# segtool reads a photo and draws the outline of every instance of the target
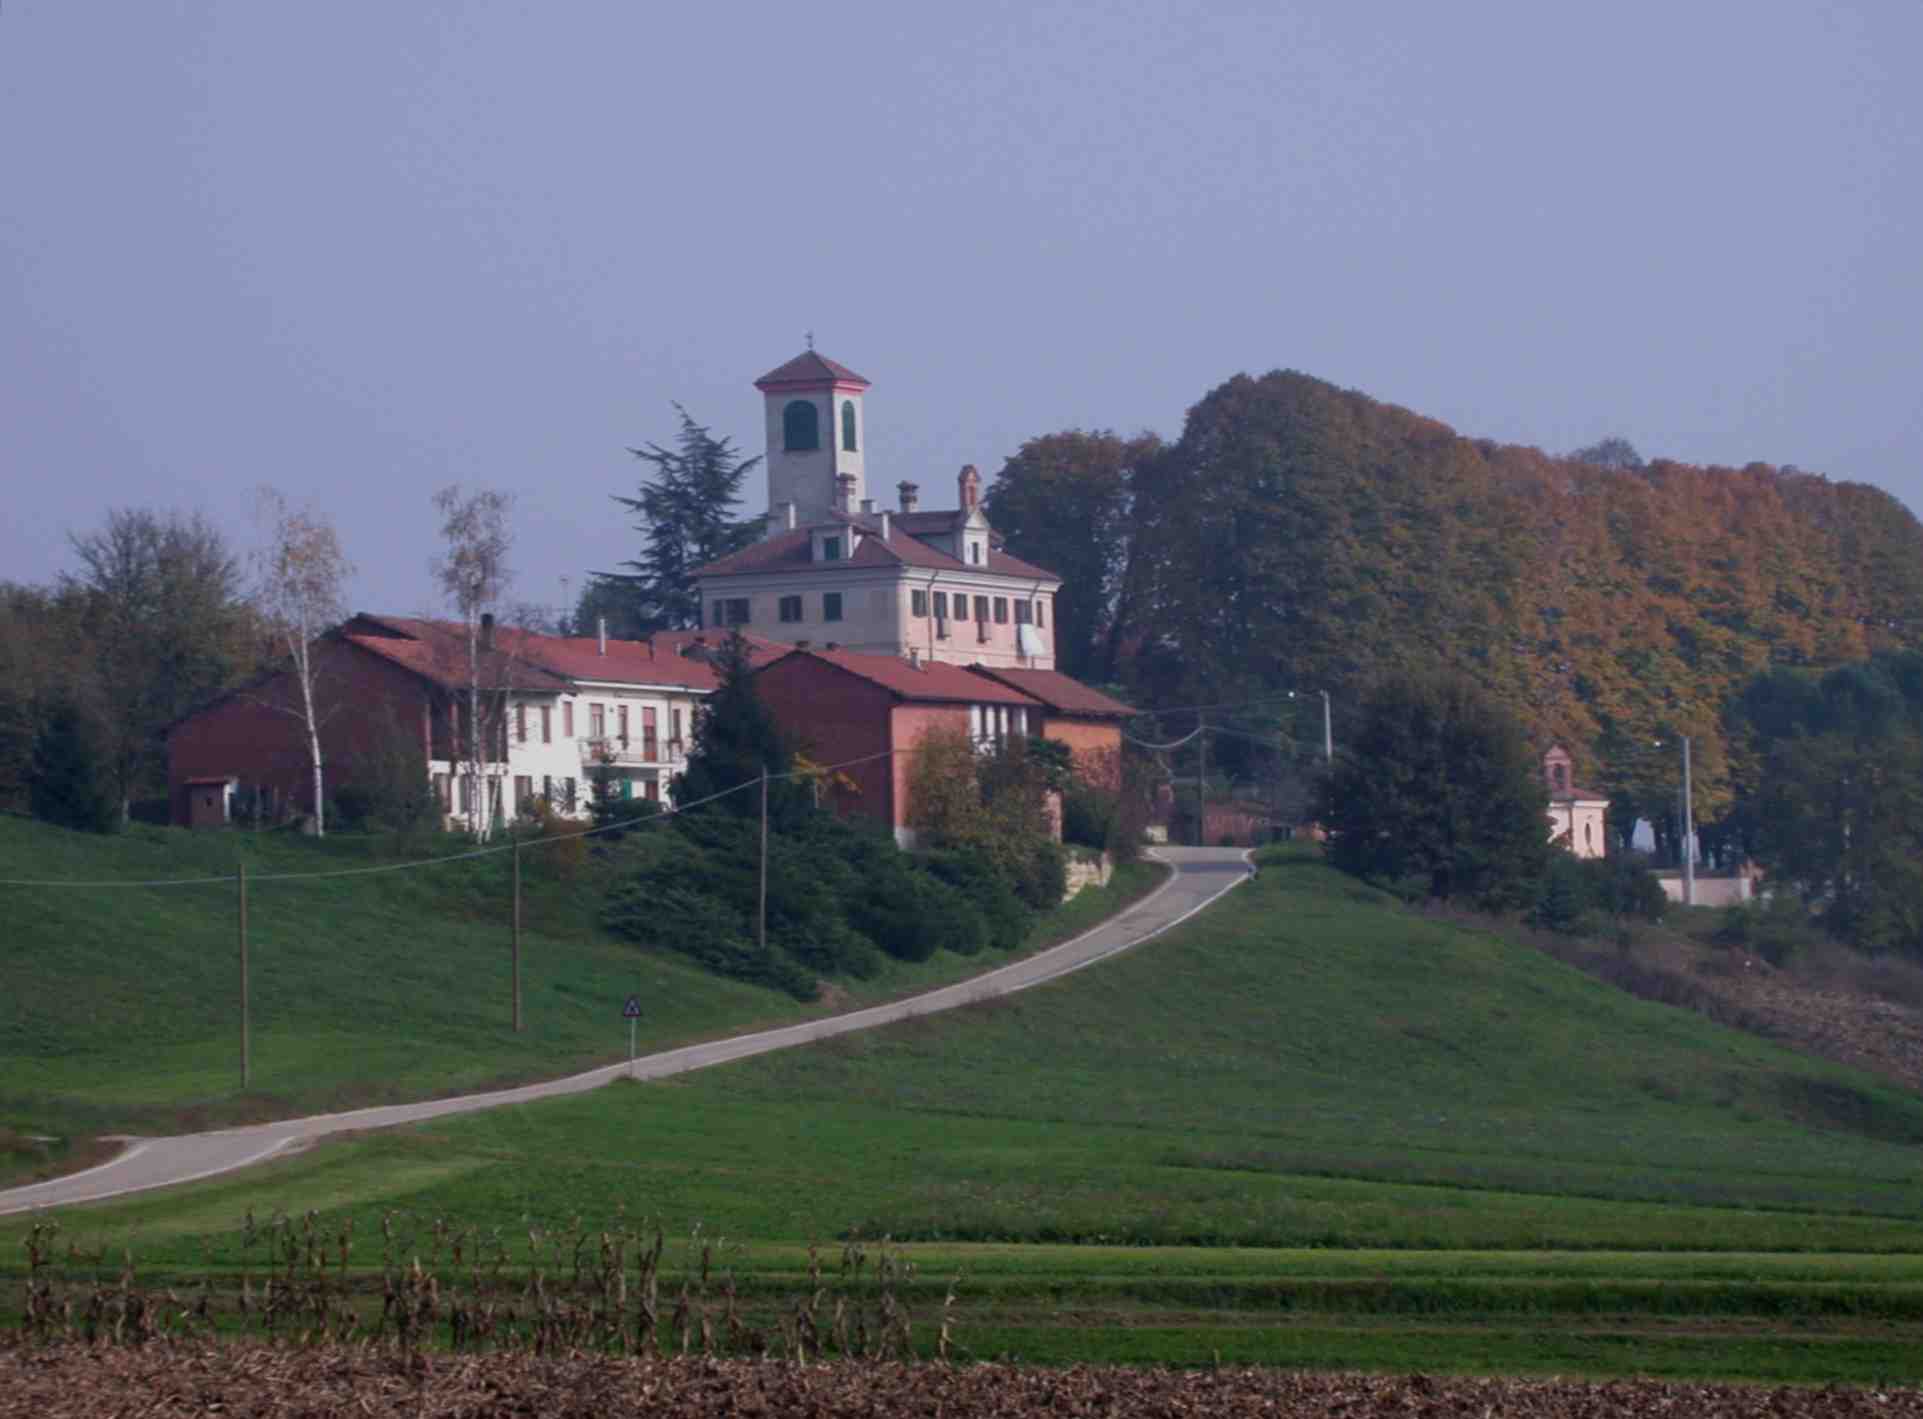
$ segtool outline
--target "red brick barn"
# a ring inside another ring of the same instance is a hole
[[[1139,714],[1131,707],[1056,670],[974,666],[970,672],[1030,696],[1045,708],[1039,734],[1067,745],[1074,756],[1076,771],[1085,781],[1119,789],[1121,738],[1123,724]]]
[[[797,649],[754,672],[756,693],[797,748],[818,764],[840,764],[867,759],[842,770],[859,790],[837,796],[838,811],[868,815],[887,825],[903,845],[912,845],[909,793],[914,748],[931,729],[946,728],[979,739],[1038,732],[1044,707],[1029,695],[956,665],[834,650]]]
[[[460,758],[453,733],[467,678],[465,652],[458,629],[440,623],[362,614],[318,639],[313,647],[326,791],[330,795],[353,782],[357,770],[390,749],[396,735],[415,741],[429,763]],[[230,820],[233,791],[260,795],[263,813],[272,819],[312,811],[312,765],[302,720],[288,711],[298,703],[298,685],[284,672],[235,691],[173,724],[167,735],[172,822],[184,826],[213,826]],[[496,650],[483,665],[484,682],[511,686],[523,694],[555,694],[569,687],[566,677]]]

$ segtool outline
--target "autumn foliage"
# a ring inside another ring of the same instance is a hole
[[[1605,466],[1463,436],[1443,424],[1293,371],[1232,377],[1195,404],[1176,443],[1071,432],[1030,441],[1002,472],[989,505],[1013,552],[1046,566],[1102,569],[1105,599],[1057,627],[1064,669],[1126,683],[1143,704],[1229,702],[1304,686],[1332,689],[1339,707],[1387,670],[1446,668],[1468,673],[1513,713],[1540,747],[1560,741],[1575,755],[1578,778],[1669,830],[1679,764],[1651,741],[1694,738],[1698,818],[1716,817],[1751,766],[1727,739],[1721,713],[1738,688],[1771,666],[1831,667],[1886,649],[1923,646],[1923,527],[1894,497],[1873,488],[1755,462],[1739,469],[1654,461],[1642,466]]]

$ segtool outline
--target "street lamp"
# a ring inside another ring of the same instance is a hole
[[[1333,756],[1330,694],[1327,690],[1301,691],[1304,694],[1314,693],[1320,696],[1323,710],[1323,741],[1325,764],[1332,765]],[[1289,699],[1294,700],[1299,692],[1295,690],[1291,690],[1287,692]]]
[[[1687,906],[1694,906],[1694,875],[1693,868],[1694,844],[1691,745],[1690,737],[1684,734],[1681,738],[1683,783],[1682,804],[1683,831],[1682,836],[1683,881],[1683,903]],[[1663,741],[1655,740],[1654,747],[1664,747]]]

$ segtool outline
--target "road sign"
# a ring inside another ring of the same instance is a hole
[[[633,1020],[640,1018],[642,1014],[641,1004],[637,995],[629,995],[625,1001],[622,1012],[623,1018]]]

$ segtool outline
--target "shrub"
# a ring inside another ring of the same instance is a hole
[[[1746,950],[1779,967],[1789,964],[1795,957],[1821,945],[1825,938],[1806,907],[1792,893],[1775,892],[1765,899],[1725,909],[1714,938],[1718,943]]]
[[[958,891],[959,895],[974,906],[983,920],[987,944],[998,950],[1014,950],[1025,942],[1032,917],[1008,876],[990,856],[977,850],[962,848],[927,855],[923,863],[932,875]]]
[[[688,888],[655,886],[644,882],[632,882],[612,892],[602,914],[605,925],[616,934],[637,943],[674,950],[729,978],[770,986],[805,1001],[815,999],[820,990],[814,975],[777,948],[763,952],[752,940],[747,920],[724,901]]]
[[[1075,784],[1063,796],[1062,834],[1065,842],[1107,852],[1118,835],[1120,824],[1120,795],[1113,791],[1086,784]]]

